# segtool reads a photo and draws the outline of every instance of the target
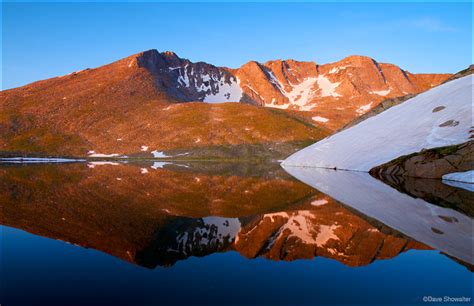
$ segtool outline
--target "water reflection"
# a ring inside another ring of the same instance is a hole
[[[287,167],[287,171],[300,180],[312,186],[369,217],[375,219],[400,232],[462,261],[469,265],[473,265],[473,238],[472,231],[473,227],[472,218],[458,211],[470,213],[472,208],[469,191],[446,185],[440,187],[441,182],[436,182],[432,180],[405,180],[396,187],[407,193],[402,193],[365,173],[346,171],[336,171],[327,169],[315,168]],[[428,203],[428,199],[456,209],[446,208]],[[396,185],[395,181],[391,181],[391,185]]]
[[[349,266],[367,265],[375,260],[391,258],[407,250],[437,248],[465,263],[473,263],[467,255],[473,239],[468,232],[471,219],[458,212],[429,204],[421,200],[406,203],[409,207],[399,201],[401,193],[387,186],[383,188],[363,177],[335,177],[323,172],[288,171],[293,175],[318,189],[314,189],[289,175],[276,164],[198,163],[154,163],[128,164],[96,162],[59,165],[4,165],[0,167],[1,224],[40,235],[99,250],[133,263],[147,267],[168,266],[192,256],[204,256],[217,252],[235,251],[248,258],[262,257],[273,260],[294,260],[319,256],[335,259]],[[427,235],[425,227],[432,233]]]

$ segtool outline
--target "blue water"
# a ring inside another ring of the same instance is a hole
[[[313,180],[346,201],[338,200],[291,176],[276,164],[189,164],[185,166],[169,165],[156,169],[149,163],[93,166],[79,163],[62,165],[0,165],[0,210],[1,250],[0,305],[291,305],[421,305],[426,297],[472,297],[473,282],[469,243],[473,212],[470,208],[470,193],[440,183],[423,192],[427,201],[447,194],[440,206],[415,197],[398,191],[377,181],[376,187],[357,191],[355,187],[365,178],[343,182],[344,176],[315,176]],[[378,197],[361,197],[374,191],[378,190]]]
[[[149,269],[131,264],[101,252],[30,234],[24,231],[1,226],[2,267],[1,282],[2,292],[1,305],[194,305],[205,304],[228,305],[296,305],[337,304],[381,305],[386,304],[423,304],[422,296],[472,296],[473,281],[471,272],[465,267],[436,251],[412,250],[388,260],[378,260],[366,266],[354,268],[346,266],[334,260],[317,257],[312,260],[274,261],[261,258],[248,260],[235,252],[217,253],[201,258],[192,257],[167,268],[161,267]]]

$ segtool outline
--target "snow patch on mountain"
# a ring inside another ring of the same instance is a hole
[[[471,75],[449,82],[434,88],[387,110],[360,123],[350,128],[333,135],[294,154],[284,161],[282,165],[289,166],[318,167],[365,171],[403,155],[407,155],[425,149],[460,144],[469,140],[473,112],[472,95],[473,79]],[[441,106],[446,106],[440,111],[432,111]]]
[[[329,74],[334,74],[339,72],[340,71],[344,70],[349,66],[343,66],[339,67],[336,67],[332,68],[329,72]]]
[[[325,123],[329,121],[330,120],[324,117],[319,116],[316,116],[312,117],[312,119],[313,121]]]
[[[334,83],[329,80],[325,75],[319,75],[316,79],[318,85],[321,91],[320,92],[320,96],[322,97],[326,97],[330,96],[335,97],[340,97],[343,96],[339,94],[335,91],[337,87],[342,83],[340,82],[336,82]]]
[[[284,86],[275,76],[270,70],[266,70],[269,76],[269,81],[288,99],[289,103],[282,105],[275,105],[273,99],[271,103],[266,103],[266,106],[286,109],[290,106],[294,106],[301,111],[311,111],[315,105],[309,104],[317,94],[318,90],[320,97],[339,97],[343,96],[336,92],[336,88],[342,83],[340,82],[333,83],[325,75],[320,75],[317,77],[309,77],[304,79],[300,83],[296,84],[289,82],[288,83],[292,90],[287,91]]]
[[[264,218],[270,218],[271,222],[275,222],[277,217],[287,219],[286,223],[278,229],[278,231],[271,237],[270,242],[267,248],[271,248],[276,241],[285,235],[288,235],[287,238],[294,237],[306,244],[316,245],[320,247],[326,244],[330,239],[339,240],[338,236],[334,232],[339,226],[334,224],[332,225],[319,225],[319,227],[315,227],[314,224],[317,224],[314,214],[310,211],[302,210],[300,211],[290,213],[284,212],[269,214],[264,215]]]
[[[289,100],[291,104],[298,106],[299,110],[303,110],[306,111],[310,110],[314,107],[307,105],[313,96],[314,93],[313,88],[317,82],[317,78],[310,77],[305,79],[300,83],[296,85],[291,84],[293,87],[290,92],[285,92],[285,95]]]
[[[268,68],[267,72],[269,76],[269,81],[276,86],[279,91],[289,100],[289,104],[281,105],[275,105],[273,99],[271,103],[267,103],[266,106],[279,108],[286,109],[291,105],[295,106],[300,110],[305,111],[309,111],[314,107],[311,105],[307,105],[309,101],[313,98],[314,93],[313,88],[316,84],[317,78],[312,77],[306,78],[298,84],[292,84],[290,81],[291,90],[287,91],[283,85]]]
[[[288,109],[288,107],[292,104],[288,103],[282,104],[280,105],[275,103],[276,101],[276,100],[274,97],[270,103],[266,103],[265,106],[268,107],[283,109]]]
[[[237,77],[236,79],[232,78],[230,79],[230,83],[227,83],[223,77],[217,81],[217,93],[213,94],[214,93],[207,94],[203,101],[204,102],[211,103],[234,102],[239,102],[242,97],[243,92],[240,86],[240,81]]]
[[[168,69],[172,74],[176,70],[178,74],[176,81],[177,81],[176,88],[191,88],[198,93],[204,94],[205,95],[198,99],[208,103],[239,102],[242,97],[242,90],[240,84],[240,80],[236,77],[227,75],[226,73],[220,72],[212,72],[195,71],[194,66],[187,64],[183,67],[169,67]]]
[[[385,90],[377,91],[370,91],[369,93],[378,95],[383,96],[384,96],[388,95],[391,91],[390,87],[389,89]]]
[[[372,102],[369,103],[365,105],[360,106],[356,111],[358,114],[362,114],[370,110],[371,106],[372,106]]]
[[[328,200],[324,199],[316,199],[318,200],[313,200],[310,204],[313,206],[320,206],[324,205],[328,203]]]

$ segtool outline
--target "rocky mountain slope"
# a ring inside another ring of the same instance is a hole
[[[290,143],[284,149],[272,147],[284,156],[301,147],[300,143],[317,140],[327,135],[330,129],[336,128],[369,110],[385,98],[420,92],[438,84],[450,76],[446,74],[412,74],[390,64],[383,64],[366,57],[352,56],[335,63],[321,65],[311,62],[284,61],[278,60],[264,63],[250,62],[237,69],[218,67],[202,62],[194,63],[173,53],[149,50],[94,69],[88,69],[0,92],[0,127],[4,132],[0,138],[0,151],[18,154],[39,154],[84,156],[88,152],[103,155],[151,155],[152,151],[160,152],[176,149],[204,148],[202,155],[217,151],[214,155],[225,155],[218,146]],[[263,153],[260,149],[253,148],[245,151]],[[220,102],[243,102],[235,105],[224,104]],[[180,102],[208,102],[184,104]]]
[[[244,101],[265,106],[300,112],[315,123],[329,127],[333,129],[338,128],[352,119],[365,113],[385,99],[421,92],[439,84],[448,78],[450,74],[412,74],[392,64],[379,63],[369,57],[359,56],[350,56],[338,62],[320,65],[313,62],[300,62],[292,60],[280,60],[263,63],[250,62],[233,71],[239,79],[243,92],[247,95]]]
[[[331,168],[365,171],[404,155],[412,154],[421,150],[447,146],[458,145],[469,141],[472,136],[472,93],[473,79],[469,75],[448,82],[406,101],[341,132],[333,135],[313,145],[294,154],[284,161],[284,166],[301,166]]]
[[[200,62],[193,63],[170,52],[158,53],[155,49],[144,53],[138,64],[152,72],[158,87],[180,101],[229,102],[241,102],[299,112],[314,123],[332,128],[337,127],[375,107],[378,103],[387,98],[419,93],[439,84],[448,78],[451,74],[412,74],[392,64],[379,63],[369,57],[359,56],[350,56],[338,62],[322,65],[312,62],[301,62],[293,60],[278,60],[261,63],[251,61],[236,69],[215,66]]]

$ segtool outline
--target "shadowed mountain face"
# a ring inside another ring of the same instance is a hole
[[[298,148],[327,136],[330,130],[338,127],[368,111],[384,99],[420,92],[437,85],[451,75],[441,74],[411,74],[391,64],[382,64],[366,57],[352,56],[335,63],[320,65],[316,63],[278,60],[265,63],[250,62],[237,69],[218,67],[202,62],[194,63],[173,53],[151,50],[128,57],[107,65],[37,82],[0,93],[0,129],[4,132],[0,138],[0,153],[67,155],[84,156],[91,151],[101,154],[118,154],[151,156],[151,152],[176,149],[201,151],[199,156],[224,155],[222,146],[243,150],[249,154],[276,151],[285,157]],[[290,144],[288,148],[278,147],[282,144]],[[264,148],[255,149],[256,144]]]
[[[168,266],[192,256],[204,256],[217,252],[235,251],[248,258],[262,257],[271,260],[286,260],[309,259],[320,256],[334,259],[348,266],[368,265],[375,260],[392,258],[409,249],[430,249],[430,247],[411,238],[408,230],[404,234],[373,219],[294,179],[275,164],[196,164],[190,163],[174,164],[166,163],[118,164],[98,162],[86,164],[49,165],[3,165],[0,170],[1,223],[39,235],[99,250],[133,263],[152,268],[157,265]]]

